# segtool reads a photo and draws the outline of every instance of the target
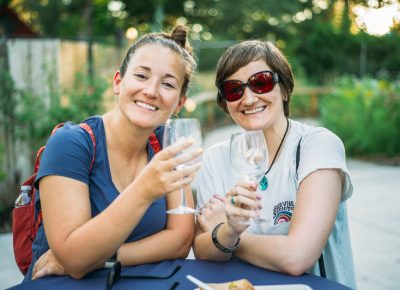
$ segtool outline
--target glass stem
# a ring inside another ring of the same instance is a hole
[[[181,192],[181,207],[187,207],[186,202],[186,198],[184,188],[183,186],[180,190]]]

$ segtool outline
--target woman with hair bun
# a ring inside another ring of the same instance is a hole
[[[180,201],[179,188],[185,187],[188,205],[194,207],[190,184],[196,172],[200,167],[199,163],[181,170],[173,170],[179,165],[195,159],[201,154],[201,150],[190,153],[184,153],[176,157],[177,153],[190,146],[192,141],[186,140],[155,153],[149,141],[150,136],[154,133],[161,144],[164,123],[174,114],[178,113],[184,105],[190,80],[196,65],[187,37],[189,32],[185,26],[177,26],[169,33],[151,33],[143,36],[130,47],[120,69],[114,74],[113,91],[118,98],[115,108],[101,116],[90,117],[83,122],[92,129],[96,142],[94,147],[90,135],[77,124],[67,123],[50,138],[45,149],[35,184],[38,193],[35,208],[42,211],[43,220],[32,246],[33,258],[25,280],[34,279],[49,275],[69,275],[77,279],[96,269],[102,268],[109,259],[114,257],[124,265],[135,265],[187,257],[194,237],[194,217],[190,215],[167,215],[166,211],[178,206]]]

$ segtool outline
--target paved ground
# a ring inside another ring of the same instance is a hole
[[[349,168],[354,186],[354,193],[348,204],[350,226],[357,279],[359,289],[371,290],[376,289],[399,289],[400,281],[400,253],[399,249],[400,243],[400,212],[399,208],[400,202],[400,167],[381,166],[363,162],[353,161],[349,161]]]
[[[13,253],[12,238],[12,234],[2,234],[0,237],[0,289],[4,289],[17,284],[21,281],[23,277],[18,268],[15,262]]]
[[[364,290],[372,290],[381,289],[392,290],[399,289],[400,281],[400,226],[399,222],[400,218],[400,167],[383,166],[349,159],[348,165],[354,186],[354,195],[348,202],[348,206],[350,225],[358,288]],[[15,264],[12,251],[12,239],[10,234],[0,235],[0,289],[4,289],[20,282],[22,277]],[[228,127],[210,133],[205,140],[205,147],[227,137],[230,133],[240,130],[236,127]]]

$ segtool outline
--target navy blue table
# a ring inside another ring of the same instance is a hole
[[[153,264],[149,264],[133,267],[125,267],[121,270],[123,275],[161,275],[166,276],[172,272],[178,264],[183,266],[177,273],[170,278],[165,280],[143,279],[127,280],[124,279],[117,282],[113,287],[114,290],[130,289],[145,289],[170,290],[175,282],[179,282],[179,284],[175,289],[179,290],[187,289],[192,290],[197,288],[194,284],[187,280],[186,275],[190,274],[203,281],[209,283],[219,283],[246,278],[254,285],[304,284],[305,284],[316,290],[344,290],[349,288],[338,283],[309,274],[305,274],[300,276],[295,277],[259,268],[239,260],[234,260],[227,262],[214,262],[195,260],[174,260]],[[109,269],[103,269],[89,274],[84,278],[80,280],[75,280],[67,276],[51,276],[21,284],[10,288],[14,290],[21,289],[46,289],[67,290],[105,289],[106,285],[106,279]]]

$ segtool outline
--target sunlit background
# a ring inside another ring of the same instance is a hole
[[[186,25],[190,30],[189,38],[198,61],[198,67],[188,93],[188,99],[179,116],[199,118],[204,136],[209,136],[232,125],[232,120],[216,105],[215,70],[218,59],[228,46],[246,39],[259,39],[271,41],[283,51],[292,66],[295,76],[295,87],[291,101],[291,118],[305,119],[328,128],[342,138],[349,160],[364,160],[388,166],[400,166],[400,2],[396,0],[155,0],[142,1],[122,0],[1,0],[0,5],[0,233],[9,233],[11,229],[11,210],[21,182],[31,174],[36,150],[45,143],[53,126],[67,120],[78,122],[91,115],[101,114],[116,105],[116,99],[112,90],[113,74],[118,70],[128,48],[139,37],[148,32],[166,30],[178,24]],[[398,289],[399,258],[386,247],[388,253],[384,262],[377,252],[374,260],[368,260],[363,253],[355,257],[359,267],[358,277],[359,289]],[[364,216],[351,212],[370,230],[389,226],[384,220],[381,224],[377,218],[399,221],[398,210],[387,210],[383,204],[397,205],[398,187],[391,192],[382,192],[376,183],[377,199],[392,198],[387,202],[373,203],[373,215],[368,207]],[[382,235],[395,249],[399,243],[398,226],[382,230],[375,240],[379,246]],[[355,200],[361,205],[371,199],[362,192]],[[367,245],[371,237],[361,236],[357,242]],[[376,253],[374,248],[368,254]]]
[[[400,3],[393,3],[387,6],[378,8],[378,1],[367,1],[370,7],[360,6],[354,6],[353,11],[356,15],[356,22],[359,28],[363,29],[370,34],[380,36],[384,35],[389,33],[392,28],[400,23]]]

